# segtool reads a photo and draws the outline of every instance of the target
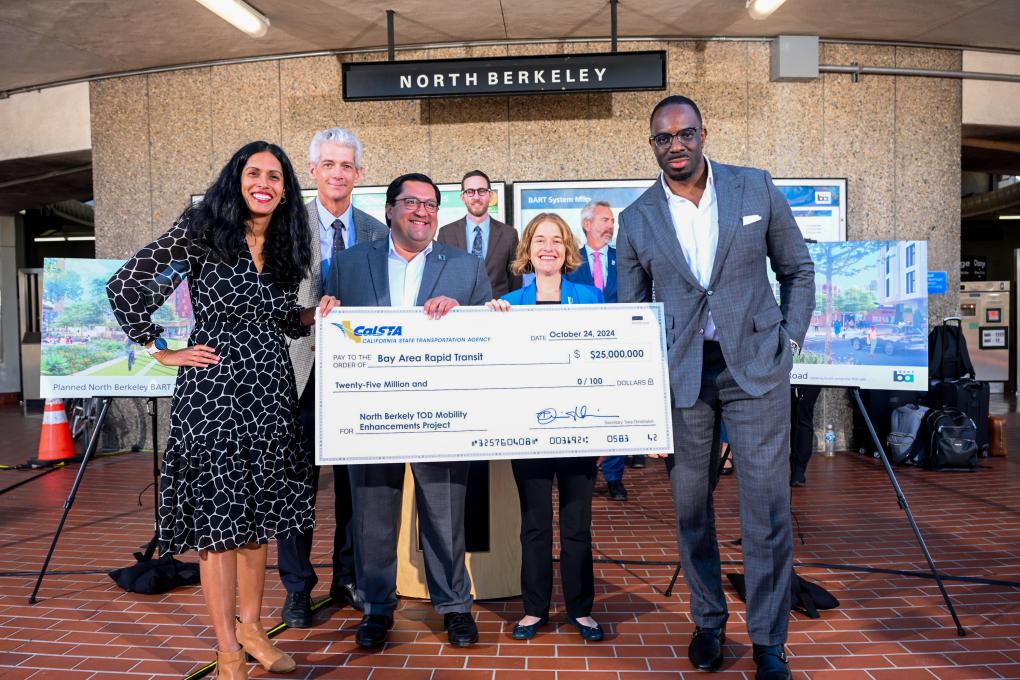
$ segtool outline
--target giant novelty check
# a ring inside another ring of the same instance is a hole
[[[317,464],[335,464],[640,454],[672,451],[672,421],[661,304],[617,304],[609,305],[518,306],[500,313],[483,308],[456,308],[440,320],[428,319],[420,308],[339,308],[318,321],[316,346]]]

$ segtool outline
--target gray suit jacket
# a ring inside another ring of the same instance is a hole
[[[343,307],[374,306],[391,306],[388,273],[388,240],[364,241],[338,255],[331,267],[324,291],[338,298]],[[442,243],[434,243],[432,251],[427,255],[421,284],[416,304],[421,306],[430,298],[442,295],[456,299],[461,305],[478,306],[492,299],[491,285],[481,261],[476,257]]]
[[[317,306],[323,294],[323,283],[321,273],[321,251],[319,237],[319,223],[315,199],[307,204],[309,226],[312,236],[311,242],[312,260],[310,275],[301,281],[298,292],[298,302],[302,307]],[[314,363],[315,326],[309,336],[290,341],[289,351],[295,374],[299,398],[306,386]],[[357,244],[386,239],[389,232],[388,227],[370,215],[354,207],[354,216],[356,239]]]
[[[520,288],[522,284],[522,276],[514,275],[510,268],[516,256],[519,237],[515,229],[490,217],[490,231],[485,260],[485,266],[492,288],[494,297],[500,297],[506,293]],[[458,220],[444,226],[439,230],[437,240],[442,243],[454,246],[466,252],[470,252],[466,239],[466,216]]]
[[[708,288],[701,286],[685,259],[672,222],[664,189],[660,180],[620,214],[617,248],[619,302],[650,302],[654,299],[664,304],[666,341],[674,406],[691,407],[698,399],[703,358],[703,335],[710,311],[718,332],[718,338],[727,366],[739,386],[750,396],[761,396],[788,379],[792,364],[791,338],[802,345],[815,303],[814,266],[788,203],[764,170],[712,163],[718,206],[719,238],[713,270]],[[780,305],[776,303],[765,269],[768,260],[780,285]]]

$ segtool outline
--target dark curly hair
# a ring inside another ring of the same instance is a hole
[[[190,218],[189,237],[204,246],[214,258],[227,262],[236,262],[245,247],[245,223],[250,213],[241,191],[241,176],[249,158],[256,153],[268,151],[278,159],[283,169],[284,187],[286,201],[278,205],[272,214],[265,238],[264,257],[267,268],[279,283],[294,287],[309,273],[311,262],[311,239],[306,208],[301,198],[301,189],[289,158],[279,146],[265,141],[253,141],[241,147],[225,165],[198,205],[184,212]]]

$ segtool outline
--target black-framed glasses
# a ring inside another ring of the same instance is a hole
[[[464,189],[461,193],[466,196],[471,197],[477,196],[483,198],[487,196],[491,193],[491,190],[487,188],[479,188],[477,189]]]
[[[407,210],[416,211],[419,206],[423,206],[428,213],[436,213],[439,206],[438,202],[434,200],[423,200],[413,197],[398,198],[395,199],[395,203],[401,203]]]
[[[661,133],[654,135],[649,138],[652,143],[657,147],[661,149],[667,149],[671,147],[675,139],[679,139],[684,144],[689,144],[695,139],[700,129],[699,127],[689,127],[680,130],[674,134],[666,133]]]

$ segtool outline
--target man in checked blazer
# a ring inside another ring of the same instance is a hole
[[[440,191],[429,177],[413,172],[396,178],[386,192],[386,219],[391,228],[388,240],[361,244],[340,254],[331,270],[324,290],[338,299],[341,307],[423,307],[426,315],[438,319],[458,305],[479,306],[493,298],[490,283],[480,259],[448,245],[435,242]],[[429,594],[435,609],[444,616],[444,628],[452,645],[464,647],[477,643],[478,631],[471,614],[471,582],[465,565],[465,506],[469,461],[423,462],[411,463]],[[359,595],[363,601],[363,617],[354,637],[359,647],[378,648],[385,643],[396,606],[397,544],[405,464],[357,464],[349,467],[354,506],[354,540]]]
[[[668,96],[651,111],[650,145],[662,172],[651,188],[621,213],[617,249],[619,301],[628,302],[662,301],[673,405],[674,451],[667,461],[673,490],[682,562],[691,593],[692,616],[696,626],[687,654],[695,668],[715,671],[720,664],[728,614],[722,584],[710,480],[718,454],[718,421],[724,421],[736,464],[747,593],[747,623],[759,680],[779,680],[791,677],[784,652],[789,614],[792,549],[789,479],[789,403],[791,362],[806,334],[815,300],[814,266],[789,206],[766,171],[711,162],[702,154],[707,132],[696,104],[686,97]],[[780,286],[777,305],[765,268],[770,265]]]
[[[359,243],[387,239],[388,228],[366,213],[353,207],[350,193],[363,175],[363,148],[357,137],[349,129],[333,128],[318,132],[311,141],[309,151],[309,171],[317,184],[317,195],[307,206],[311,233],[312,263],[310,275],[299,284],[298,298],[302,305],[309,305],[323,297],[323,284],[336,254]],[[318,580],[310,560],[312,530],[301,534],[293,534],[277,539],[279,573],[287,592],[282,617],[290,627],[305,628],[312,625],[311,592]],[[333,466],[336,525],[333,543],[333,568],[330,592],[335,604],[349,603],[360,610],[356,594],[354,554],[351,532],[352,502],[347,466]],[[291,341],[289,351],[295,374],[299,398],[303,448],[309,458],[314,458],[314,325],[312,335]],[[318,475],[314,475],[313,493],[317,493]]]
[[[521,276],[513,274],[510,268],[515,258],[519,239],[515,229],[489,216],[491,196],[491,184],[487,175],[479,170],[472,170],[463,176],[461,198],[467,209],[467,214],[462,218],[440,228],[437,240],[472,254],[483,260],[493,291],[493,295],[496,299],[509,291],[519,289],[522,284]]]

